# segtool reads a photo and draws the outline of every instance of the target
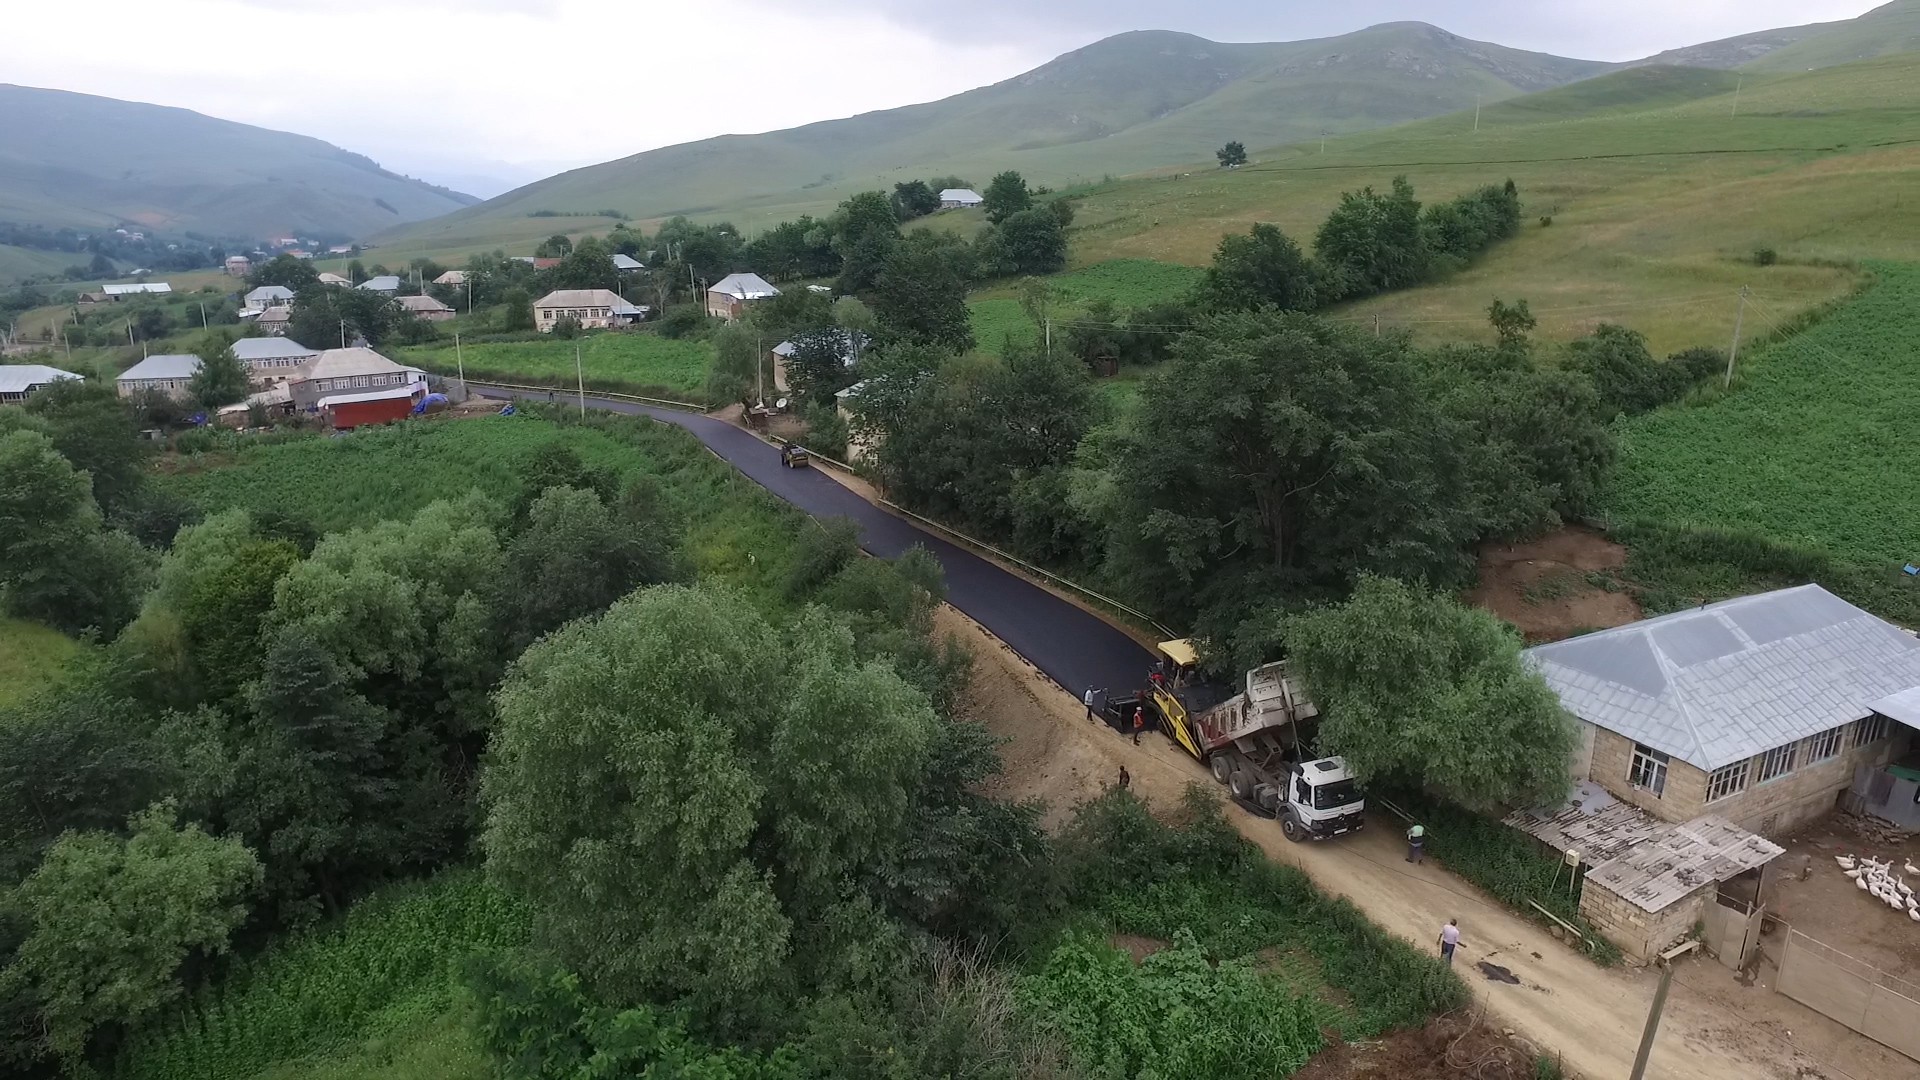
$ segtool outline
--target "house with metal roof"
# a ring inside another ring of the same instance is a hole
[[[245,311],[257,313],[275,307],[286,307],[291,305],[295,297],[293,290],[281,285],[263,285],[250,290],[243,299]]]
[[[19,402],[45,385],[58,381],[83,379],[79,375],[45,365],[31,364],[0,364],[0,402]]]
[[[710,316],[731,320],[739,318],[752,303],[780,295],[780,291],[755,273],[736,273],[723,278],[708,289],[707,311]]]
[[[534,302],[535,325],[541,333],[552,332],[562,319],[572,319],[583,328],[601,328],[634,323],[645,318],[648,308],[630,303],[614,291],[605,289],[576,289],[552,291]]]
[[[116,378],[116,393],[124,399],[148,391],[157,391],[183,400],[187,395],[191,380],[198,372],[202,363],[198,356],[187,354],[165,354],[146,357]]]
[[[645,269],[644,263],[628,255],[616,252],[610,257],[616,271],[623,273],[633,272]]]
[[[350,287],[352,283],[349,278],[330,272],[323,272],[318,275],[318,282],[323,285],[339,287]]]
[[[1684,822],[1708,814],[1754,832],[1777,835],[1832,809],[1861,766],[1877,767],[1906,753],[1915,720],[1887,703],[1920,686],[1920,639],[1812,584],[1717,603],[1531,649],[1524,655],[1580,724],[1582,744],[1572,772],[1667,822]]]
[[[813,332],[826,338],[837,354],[843,368],[851,369],[871,341],[866,334],[841,328],[825,328]],[[808,336],[803,334],[792,340],[783,341],[771,350],[771,360],[776,391],[784,393],[791,389],[787,366]]]
[[[328,349],[297,371],[289,381],[294,406],[301,410],[313,409],[325,397],[404,386],[423,380],[425,375],[420,369],[401,365],[367,348]]]
[[[117,284],[103,285],[102,290],[107,296],[115,298],[132,295],[147,294],[170,294],[172,290],[169,283],[156,282],[154,283]]]
[[[319,356],[319,351],[286,337],[251,337],[236,340],[231,347],[235,355],[248,369],[251,380],[257,384],[268,386],[287,381],[295,376],[299,369]]]
[[[429,295],[413,295],[399,297],[398,302],[403,310],[415,318],[431,322],[445,321],[454,318],[456,313],[452,307]]]
[[[939,196],[942,209],[968,208],[982,205],[985,199],[974,190],[966,188],[943,189]]]
[[[390,296],[396,294],[401,286],[401,279],[396,275],[383,275],[371,278],[357,286],[361,289],[384,294]]]

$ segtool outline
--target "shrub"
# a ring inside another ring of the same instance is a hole
[[[1760,247],[1753,252],[1752,259],[1756,266],[1766,267],[1775,265],[1778,261],[1778,255],[1776,250],[1770,247]]]
[[[703,336],[711,327],[713,321],[701,306],[694,304],[683,304],[667,308],[658,323],[658,334],[669,339],[683,339]]]

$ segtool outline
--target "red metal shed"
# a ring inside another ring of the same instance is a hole
[[[423,384],[416,383],[411,385],[353,394],[327,396],[316,404],[330,419],[335,430],[346,430],[369,424],[383,424],[408,418],[416,399],[426,391]]]

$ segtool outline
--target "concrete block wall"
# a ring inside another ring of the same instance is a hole
[[[1617,797],[1642,809],[1665,821],[1684,822],[1700,815],[1706,788],[1706,776],[1701,770],[1676,759],[1669,762],[1666,784],[1662,793],[1632,787],[1630,780],[1634,742],[1608,729],[1596,729],[1594,738],[1590,779]]]
[[[1637,961],[1647,962],[1660,951],[1687,936],[1704,917],[1704,905],[1711,901],[1716,885],[1704,886],[1656,913],[1648,912],[1589,880],[1583,889],[1579,912],[1584,919],[1629,957]]]

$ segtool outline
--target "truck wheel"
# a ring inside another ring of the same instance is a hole
[[[1251,772],[1243,768],[1236,768],[1231,773],[1229,779],[1229,789],[1235,798],[1243,800],[1249,800],[1253,797],[1255,782]]]
[[[1283,814],[1281,820],[1283,834],[1290,842],[1301,842],[1305,837],[1303,828],[1291,814]]]
[[[1222,752],[1212,756],[1209,763],[1214,779],[1224,785],[1228,785],[1233,774],[1233,765],[1230,754]]]

